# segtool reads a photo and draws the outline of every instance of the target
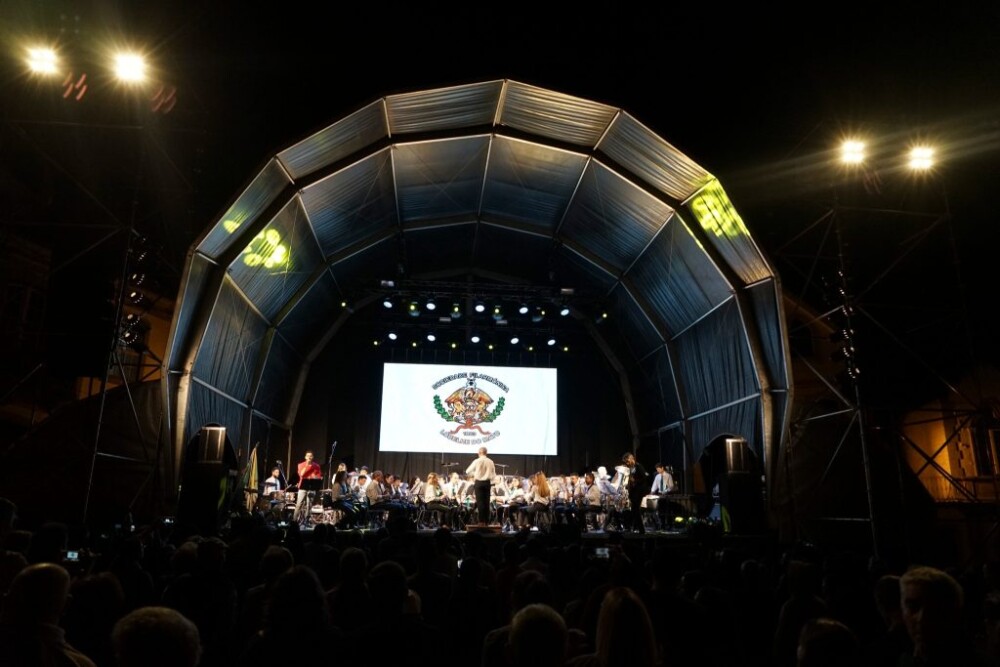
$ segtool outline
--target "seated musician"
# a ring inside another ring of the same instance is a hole
[[[655,468],[656,472],[650,492],[651,495],[656,495],[661,496],[675,491],[675,484],[671,469],[661,463],[656,463]]]
[[[391,499],[389,486],[386,484],[382,470],[376,470],[372,475],[372,480],[367,486],[365,493],[369,509],[376,510],[387,510]]]
[[[447,496],[445,491],[440,483],[436,473],[430,472],[427,476],[424,485],[423,499],[426,509],[433,512],[437,512],[440,518],[439,525],[450,527],[454,526],[456,519],[455,513],[457,508],[447,502]]]
[[[263,492],[265,496],[270,496],[284,489],[284,483],[281,474],[281,469],[278,467],[274,467],[271,472],[271,476],[265,479],[263,483]]]
[[[656,506],[657,517],[661,527],[669,525],[670,516],[669,508],[670,504],[667,500],[667,495],[675,491],[676,487],[671,468],[661,463],[655,463],[656,474],[649,494],[658,496],[658,500]]]
[[[544,472],[539,471],[532,476],[531,481],[531,487],[526,495],[527,503],[522,513],[520,513],[520,527],[535,527],[538,512],[546,510],[551,506],[552,500],[552,492]]]
[[[341,527],[356,527],[360,516],[360,511],[354,500],[354,496],[347,480],[347,471],[338,471],[335,475],[331,490],[331,509],[338,510],[343,513],[343,517],[338,526]]]
[[[415,476],[409,481],[407,492],[407,497],[410,501],[415,503],[423,498],[425,483],[421,480],[419,476]]]
[[[515,526],[519,523],[519,516],[521,512],[527,505],[527,498],[521,477],[513,475],[506,486],[507,491],[506,500],[507,512],[506,510],[507,527],[513,530]]]
[[[602,496],[601,489],[595,481],[594,473],[587,471],[581,484],[577,484],[576,503],[577,520],[584,530],[588,530],[588,515],[597,515],[604,511],[602,504]]]

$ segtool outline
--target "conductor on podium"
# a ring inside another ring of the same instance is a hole
[[[487,448],[484,446],[479,448],[477,458],[467,467],[466,474],[473,476],[476,505],[480,525],[485,526],[489,523],[490,513],[490,492],[492,481],[496,476],[494,463],[487,455]]]

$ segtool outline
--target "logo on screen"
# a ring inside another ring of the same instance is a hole
[[[451,392],[443,401],[438,393],[434,395],[434,406],[441,418],[448,422],[458,424],[452,429],[441,429],[440,434],[451,441],[465,445],[476,445],[493,440],[500,436],[500,430],[486,431],[482,425],[493,423],[502,413],[507,399],[502,396],[495,401],[491,395],[477,385],[477,381],[482,380],[496,386],[505,392],[509,390],[505,384],[493,377],[471,372],[446,377],[435,383],[432,388],[436,389],[456,380],[464,380],[463,385]]]

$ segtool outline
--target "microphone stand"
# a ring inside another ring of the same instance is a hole
[[[327,474],[329,478],[329,482],[325,486],[324,488],[331,489],[332,488],[333,478],[334,477],[333,472],[332,464],[333,458],[338,442],[336,440],[332,443],[328,459],[328,469]]]

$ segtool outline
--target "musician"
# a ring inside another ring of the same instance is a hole
[[[466,472],[473,480],[475,494],[476,506],[480,525],[486,526],[489,522],[489,505],[491,481],[496,478],[495,466],[492,460],[487,456],[488,452],[486,446],[481,446],[478,450],[478,457],[467,467]]]
[[[637,462],[632,452],[627,452],[622,456],[622,461],[629,470],[626,485],[626,489],[628,496],[631,510],[625,527],[630,529],[641,534],[645,533],[641,509],[648,482],[648,476],[644,467]]]
[[[419,476],[414,476],[410,481],[408,485],[408,497],[412,502],[416,502],[419,499],[423,498],[423,495],[425,487],[425,483],[421,480]]]
[[[552,498],[552,492],[544,472],[539,471],[531,477],[531,486],[529,491],[526,495],[528,503],[521,515],[520,527],[535,527],[537,512],[546,510],[551,506]]]
[[[675,482],[671,470],[662,463],[656,463],[655,466],[657,473],[654,478],[650,494],[661,496],[675,491]]]
[[[343,518],[337,525],[341,527],[354,527],[357,523],[360,514],[360,510],[355,503],[353,493],[347,480],[347,473],[343,470],[339,470],[335,475],[331,489],[332,509],[339,510],[343,513]]]
[[[601,489],[595,480],[593,472],[587,472],[582,483],[578,484],[576,488],[576,502],[577,520],[586,532],[588,525],[587,515],[596,515],[603,512]]]
[[[263,492],[265,496],[270,496],[275,493],[282,491],[284,487],[284,481],[282,478],[280,467],[274,467],[271,472],[271,476],[265,479],[263,483]]]
[[[458,472],[453,471],[449,477],[448,483],[445,489],[445,493],[449,501],[456,505],[460,504],[462,499],[465,483],[461,478]]]
[[[454,526],[455,520],[455,512],[456,508],[446,503],[446,495],[444,490],[441,485],[436,473],[430,472],[427,476],[424,485],[423,497],[426,509],[438,513],[441,518],[440,523],[441,526]]]
[[[319,490],[323,477],[321,466],[314,461],[314,454],[312,450],[306,450],[303,461],[297,465],[298,483],[298,490],[296,500],[295,516],[297,521],[302,521],[308,518],[311,508],[307,506],[308,492]]]

